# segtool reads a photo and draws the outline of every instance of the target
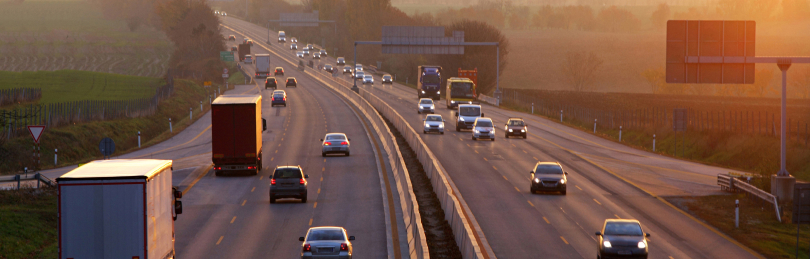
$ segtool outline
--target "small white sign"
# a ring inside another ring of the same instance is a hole
[[[221,75],[223,76],[221,77],[225,78],[229,78],[229,74],[226,73]]]

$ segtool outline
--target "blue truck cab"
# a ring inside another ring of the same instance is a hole
[[[441,95],[442,82],[441,77],[441,72],[442,68],[439,66],[418,66],[418,75],[417,90],[418,98],[431,98],[435,100],[439,100]]]

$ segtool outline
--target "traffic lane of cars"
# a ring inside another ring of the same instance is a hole
[[[595,241],[590,230],[599,228],[606,218],[611,218],[621,213],[627,217],[632,213],[624,213],[622,207],[612,205],[607,210],[600,203],[608,203],[607,198],[597,193],[584,193],[573,186],[582,185],[594,190],[599,190],[596,186],[581,184],[589,181],[573,176],[569,178],[569,193],[567,198],[556,194],[545,194],[533,195],[529,194],[529,172],[536,161],[566,161],[558,154],[553,156],[545,154],[562,151],[551,145],[538,152],[525,147],[517,148],[511,144],[521,145],[526,140],[514,138],[507,140],[508,144],[496,142],[492,143],[468,140],[472,133],[468,131],[457,132],[450,130],[452,138],[449,144],[440,144],[433,140],[443,136],[424,136],[434,153],[437,154],[461,190],[465,200],[476,200],[475,204],[468,203],[485,231],[488,241],[498,255],[507,250],[509,257],[526,255],[519,252],[528,248],[511,247],[512,243],[517,242],[521,239],[535,239],[538,233],[528,232],[523,236],[516,234],[504,237],[497,233],[494,237],[489,233],[496,233],[509,228],[501,224],[492,224],[498,217],[511,217],[502,213],[507,210],[511,214],[529,214],[544,222],[547,218],[557,230],[561,239],[575,247],[578,252],[589,257],[595,254]],[[480,159],[486,158],[484,165],[476,165],[466,162],[456,165],[447,163],[454,160],[443,156],[448,152],[457,156],[458,151],[452,151],[452,144],[456,141],[465,146],[455,147],[462,150],[473,148],[475,154],[470,154]],[[414,126],[420,116],[410,114],[404,101],[388,101],[396,109]],[[493,212],[492,207],[504,207],[499,204],[500,199],[515,200],[520,202],[509,203],[508,209]],[[480,183],[499,182],[508,182],[506,189],[488,184],[482,187]],[[438,112],[444,117],[453,116],[451,111],[442,107]],[[502,193],[508,190],[520,194],[509,198],[504,198]],[[676,251],[656,252],[659,248],[652,247],[656,255],[665,254],[680,254]],[[488,203],[484,201],[491,196],[499,197],[498,202]],[[565,210],[578,212],[575,216],[566,214]],[[515,233],[525,226],[515,225]],[[535,211],[525,209],[539,207],[544,209]],[[496,125],[504,124],[506,120],[496,121]],[[470,178],[477,179],[468,183],[464,183]],[[514,235],[522,238],[510,240]],[[456,173],[458,168],[466,169]],[[384,98],[386,93],[377,95]],[[490,179],[483,179],[484,176],[490,176]],[[499,174],[503,177],[493,177]]]
[[[319,140],[327,132],[344,132],[352,139],[352,157],[326,157],[318,160],[326,159],[327,166],[322,167],[324,180],[321,194],[329,199],[318,203],[316,207],[328,212],[321,214],[317,213],[312,217],[314,225],[336,225],[345,227],[355,235],[374,238],[373,240],[385,240],[385,224],[376,165],[371,148],[362,126],[349,107],[330,91],[325,89],[314,80],[294,69],[287,69],[286,72],[299,78],[299,89],[292,88],[287,91],[291,105],[305,95],[310,97],[319,96],[321,100],[316,105],[304,104],[308,106],[319,107],[323,118],[312,118],[304,120],[328,120],[322,132],[302,143],[308,143],[316,149],[307,151],[317,156],[321,149]],[[355,253],[369,255],[373,258],[386,257],[386,242],[375,242],[376,246],[367,243],[360,247],[355,247]],[[314,205],[317,190],[310,187],[308,204]],[[319,180],[311,171],[305,169],[305,173],[310,174],[309,183]],[[304,124],[289,128],[304,129],[308,126]],[[285,200],[279,200],[276,205],[283,204]],[[288,200],[294,203],[299,200]],[[269,202],[266,191],[265,198]]]

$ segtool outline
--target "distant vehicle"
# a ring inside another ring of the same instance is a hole
[[[323,139],[321,139],[322,145],[322,156],[325,156],[330,153],[342,153],[346,156],[350,156],[350,139],[343,133],[327,133]]]
[[[291,40],[292,43],[297,43],[298,41],[299,40],[295,37],[292,37]]]
[[[272,97],[271,98],[271,107],[273,107],[276,105],[282,105],[286,108],[286,102],[287,96],[285,91],[281,90],[275,90]]]
[[[238,44],[238,49],[237,53],[239,58],[239,61],[244,61],[245,56],[251,54],[251,48],[249,44],[244,43],[239,45]]]
[[[255,78],[267,78],[270,74],[270,58],[269,54],[256,54],[256,65]]]
[[[319,53],[322,57],[327,57],[328,55],[327,56],[327,51],[325,49],[321,49]]]
[[[310,55],[310,51],[306,49],[303,51],[304,56],[309,56]]]
[[[391,75],[387,74],[382,76],[381,84],[393,84],[393,80]]]
[[[426,134],[430,132],[437,132],[441,134],[444,134],[444,122],[445,122],[441,116],[442,115],[435,114],[431,114],[426,117],[424,121],[425,121],[424,124],[423,133]]]
[[[494,142],[495,138],[495,133],[494,122],[489,118],[484,117],[480,117],[475,120],[473,127],[472,140],[475,140],[483,138],[487,138]]]
[[[324,66],[324,70],[330,73],[334,73],[334,67],[333,69],[332,65],[328,65],[328,64]]]
[[[286,83],[285,87],[296,87],[297,89],[297,81],[295,77],[289,77],[286,79]]]
[[[530,173],[531,177],[530,193],[535,193],[541,191],[559,192],[563,195],[565,195],[567,190],[567,172],[564,171],[561,165],[557,162],[538,162]]]
[[[283,67],[276,67],[274,70],[274,75],[279,76],[277,75],[284,76],[284,71]]]
[[[283,31],[279,31],[278,34],[278,42],[286,42],[286,33]]]
[[[262,95],[221,95],[212,102],[211,118],[212,132],[212,158],[214,173],[218,176],[227,171],[247,171],[258,175],[262,167],[262,132],[266,130],[266,120],[261,117]]]
[[[304,57],[304,51],[299,51],[296,53],[297,57],[302,58]]]
[[[354,78],[357,79],[363,79],[364,75],[364,72],[362,71],[355,71],[354,74]]]
[[[235,35],[229,35],[229,41],[235,41]]]
[[[218,11],[213,12],[216,14],[217,14],[221,13]]]
[[[460,104],[472,104],[476,99],[476,87],[475,83],[471,80],[467,78],[452,77],[447,80],[446,96],[445,96],[447,108],[452,110]]]
[[[232,46],[231,49],[232,52],[234,52],[238,51],[238,48],[236,46]]]
[[[254,41],[252,40],[248,40],[248,44],[251,46],[254,46]]]
[[[455,112],[456,122],[456,131],[460,131],[463,129],[472,129],[475,121],[478,117],[484,117],[484,114],[481,109],[480,105],[463,104],[458,106],[458,110]]]
[[[435,100],[439,100],[441,93],[441,82],[442,84],[441,76],[442,68],[439,66],[418,66],[418,71],[417,90],[418,98],[428,97]]]
[[[354,65],[356,66],[355,67],[354,70],[357,71],[363,71],[363,65],[359,63],[358,63]]]
[[[57,219],[59,245],[58,250],[59,258],[175,258],[175,234],[174,221],[182,211],[181,192],[172,186],[172,161],[151,159],[115,159],[94,161],[72,170],[56,179],[58,184]]]
[[[313,59],[320,59],[320,53],[314,53],[312,56]]]
[[[308,191],[307,190],[307,181],[308,175],[305,174],[300,166],[277,166],[272,176],[269,194],[270,203],[276,203],[276,200],[280,198],[293,198],[300,199],[302,203],[306,203]]]
[[[254,61],[251,55],[245,55],[243,62],[247,64],[252,64]]]
[[[527,126],[522,118],[517,118],[513,117],[508,119],[505,126],[505,138],[508,138],[510,136],[522,136],[525,140],[527,137]]]
[[[435,106],[433,100],[429,98],[421,98],[418,103],[417,110],[419,114],[424,113],[431,113],[431,114],[435,113]]]
[[[227,13],[223,12],[220,14],[223,16],[227,16]]]
[[[348,236],[345,229],[341,227],[313,227],[308,230],[306,237],[299,237],[299,241],[303,242],[302,245],[301,259],[322,258],[328,258],[351,259],[353,252],[353,247],[351,241],[355,240],[355,236]]]
[[[341,65],[345,65],[346,63],[344,57],[338,57],[336,60],[336,65],[340,66]]]
[[[372,75],[363,75],[363,84],[374,84],[374,80]]]
[[[269,89],[270,88],[276,89],[277,87],[277,82],[276,78],[272,77],[268,77],[265,81],[265,89]]]
[[[651,235],[644,232],[638,220],[626,219],[607,219],[605,222],[601,232],[595,232],[598,237],[597,248],[597,258],[647,258],[649,250],[647,239]]]
[[[248,38],[244,38],[242,44],[249,44],[247,43],[251,40]]]
[[[297,50],[298,48],[296,43],[292,43],[290,46],[290,49],[293,50]]]
[[[352,70],[350,66],[344,66],[343,69],[343,74],[349,73],[350,75],[352,72]]]
[[[306,48],[305,50],[309,50],[310,51],[314,50],[314,48],[313,44],[308,44],[307,43]]]

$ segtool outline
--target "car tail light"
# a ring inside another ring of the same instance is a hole
[[[305,180],[304,179],[300,179],[299,183],[301,184],[305,184]]]
[[[274,97],[271,97],[271,101],[274,101]]]
[[[286,97],[284,97],[283,100],[286,101]]]
[[[215,167],[215,170],[221,170],[221,167]]]
[[[305,244],[303,247],[303,252],[307,252],[311,251],[311,245],[309,244]]]
[[[340,251],[348,251],[348,245],[345,243],[341,243],[340,246]]]
[[[345,141],[341,142],[341,145],[348,145],[349,143]]]
[[[276,180],[275,179],[271,179],[271,185],[275,185],[276,184]]]
[[[255,169],[255,167],[253,166],[248,166],[248,169]]]
[[[331,143],[329,142],[324,142],[324,145],[327,146],[331,145]]]

